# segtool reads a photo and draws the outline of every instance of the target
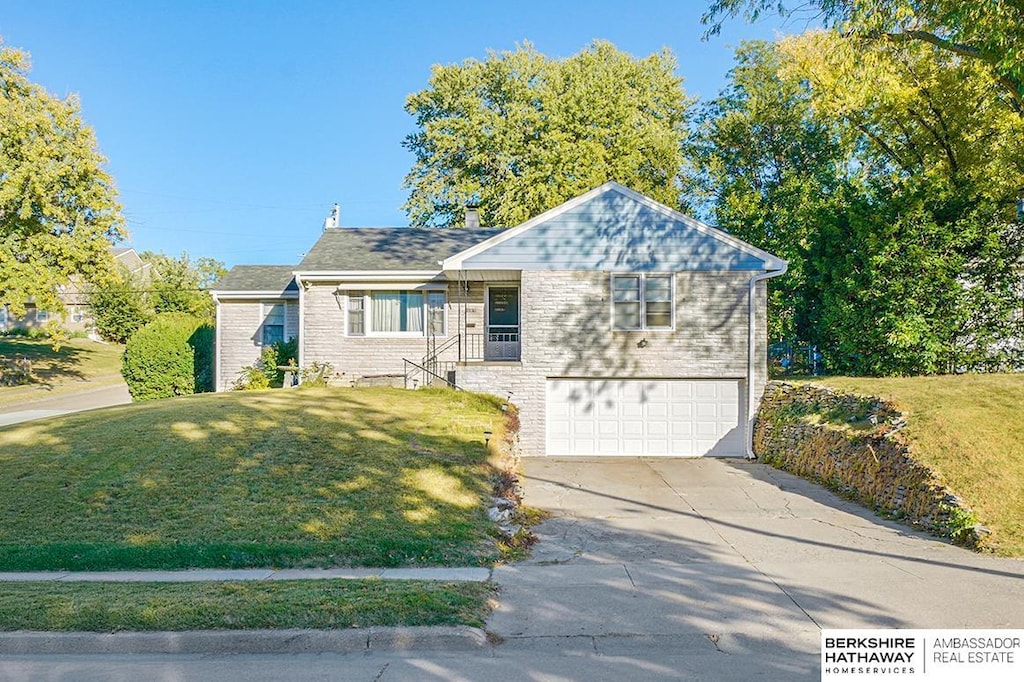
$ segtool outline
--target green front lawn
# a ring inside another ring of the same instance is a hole
[[[216,629],[337,629],[377,626],[483,625],[494,590],[491,584],[368,580],[319,580],[311,581],[196,583],[8,583],[0,591],[0,631],[174,631]]]
[[[351,389],[310,389],[199,395],[123,406],[0,429],[0,570],[95,570],[139,568],[341,566],[482,565],[499,559],[485,505],[495,470],[484,447],[484,430],[500,432],[503,414],[496,399],[447,390]]]
[[[889,399],[910,414],[907,433],[913,444],[915,458],[939,472],[943,480],[973,508],[982,524],[993,531],[986,541],[988,547],[1006,555],[1024,556],[1024,374],[967,375],[902,378],[830,378],[819,381],[834,388]]]
[[[91,386],[100,386],[119,382],[123,346],[96,342],[88,339],[69,339],[55,351],[50,340],[19,337],[0,337],[0,358],[26,357],[32,362],[33,382],[25,386],[0,387],[0,406],[7,406],[83,387],[85,381]]]

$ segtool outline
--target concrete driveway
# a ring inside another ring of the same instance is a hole
[[[83,411],[130,403],[131,399],[127,386],[122,380],[114,384],[97,387],[86,384],[79,390],[71,391],[51,397],[38,397],[38,391],[28,392],[25,395],[33,397],[20,403],[0,408],[0,427]]]
[[[621,676],[709,679],[818,679],[819,636],[822,628],[1024,628],[1024,562],[977,555],[883,520],[813,484],[753,461],[712,459],[525,460],[526,504],[554,513],[537,530],[540,540],[529,562],[498,568],[494,577],[502,587],[501,604],[488,622],[488,629],[506,639],[498,650],[508,655],[519,649],[556,651],[582,657],[605,656]]]

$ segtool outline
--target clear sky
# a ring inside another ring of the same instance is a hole
[[[426,87],[432,64],[485,58],[488,50],[510,50],[526,39],[549,57],[565,57],[583,50],[595,39],[605,39],[638,58],[667,47],[676,55],[687,93],[708,99],[723,86],[736,47],[742,39],[771,38],[781,25],[776,19],[749,26],[738,19],[727,24],[721,35],[702,43],[699,17],[706,4],[699,0],[461,2],[453,0],[343,2],[240,0],[4,0],[0,5],[0,33],[6,45],[28,51],[32,57],[31,79],[58,96],[77,93],[85,120],[93,127],[118,188],[131,235],[128,244],[139,250],[213,257],[226,263],[295,264],[317,238],[333,203],[340,203],[343,226],[406,226],[402,183],[413,158],[400,144],[415,126],[403,107],[406,96]]]

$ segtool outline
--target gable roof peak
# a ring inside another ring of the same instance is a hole
[[[588,203],[598,202],[598,212],[612,210],[604,216],[614,215],[616,226],[626,229],[635,226],[644,229],[656,224],[674,225],[714,246],[711,250],[723,254],[732,254],[713,262],[705,257],[707,267],[721,267],[727,258],[734,269],[778,269],[785,262],[777,257],[727,233],[695,219],[613,180],[609,180],[596,188],[546,211],[519,225],[446,259],[443,264],[445,270],[464,270],[468,262],[478,256],[493,249],[502,249],[501,244],[516,239],[524,233],[542,226],[542,231],[570,220],[582,221],[581,226],[588,224],[586,216]],[[586,269],[617,267],[640,261],[635,246],[623,249],[622,244],[616,245],[606,239],[603,247],[617,252],[613,257],[610,252],[582,266]],[[594,252],[594,244],[569,247],[567,243],[577,241],[577,236],[564,238],[558,246],[560,250]],[[624,210],[617,200],[601,199],[610,193],[614,193],[636,205],[638,213],[631,209]],[[647,244],[648,261],[660,263],[665,260],[655,254],[652,245]],[[560,264],[563,269],[578,269],[572,259],[561,259]],[[692,248],[683,244],[688,239],[680,235],[674,238],[684,250]],[[554,260],[548,253],[544,267],[554,268]],[[683,269],[697,269],[701,264],[687,262]],[[576,235],[580,226],[576,226],[564,234]],[[644,213],[649,217],[637,223],[637,216]],[[699,254],[687,253],[688,258]]]

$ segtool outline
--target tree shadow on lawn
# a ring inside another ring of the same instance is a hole
[[[194,396],[125,406],[0,430],[0,487],[9,491],[0,504],[0,570],[84,570],[205,567],[469,565],[489,564],[498,557],[485,504],[494,474],[483,441],[483,430],[494,430],[501,415],[496,400],[452,392],[351,389],[322,389]]]
[[[0,339],[0,357],[11,359],[25,357],[32,363],[33,384],[45,388],[52,388],[53,384],[87,380],[88,376],[81,369],[82,365],[93,355],[89,350],[65,344],[55,351],[48,342],[30,341],[19,339]]]

